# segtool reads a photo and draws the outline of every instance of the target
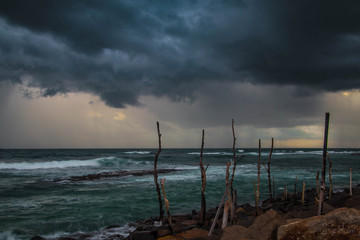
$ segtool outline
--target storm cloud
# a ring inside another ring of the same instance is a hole
[[[39,87],[41,96],[51,96],[73,92],[85,92],[97,95],[109,106],[121,108],[130,105],[139,105],[141,96],[167,97],[175,101],[187,100],[194,101],[198,92],[210,83],[214,85],[224,82],[231,82],[298,87],[302,91],[293,91],[294,95],[311,95],[315,88],[317,92],[348,90],[360,88],[360,2],[355,0],[344,1],[326,0],[316,1],[300,0],[288,1],[284,0],[274,1],[255,0],[251,1],[201,1],[189,0],[167,1],[111,1],[81,0],[77,1],[47,0],[30,1],[4,0],[0,4],[0,81],[26,84],[30,87]]]

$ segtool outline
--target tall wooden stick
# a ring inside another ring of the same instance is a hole
[[[233,142],[233,167],[232,176],[230,184],[231,190],[231,194],[233,194],[233,184],[235,172],[236,166],[236,159],[235,146],[236,140],[234,128],[234,121],[232,118],[232,126]]]
[[[271,172],[270,168],[271,164],[271,158],[273,150],[274,138],[272,138],[272,142],[270,151],[268,159],[268,166],[267,168],[263,162],[262,163],[263,165],[268,174],[268,182],[269,192],[269,196],[272,200],[273,196],[271,188]]]
[[[154,180],[156,188],[157,194],[158,194],[159,210],[159,216],[161,220],[163,217],[164,212],[163,210],[163,206],[160,189],[159,187],[157,169],[157,165],[158,157],[161,151],[162,151],[161,144],[161,135],[160,131],[159,122],[157,122],[158,140],[158,150],[156,154],[155,153],[154,168]]]
[[[232,201],[232,205],[230,215],[230,222],[232,225],[234,218],[235,212],[235,208],[234,193],[233,184],[236,167],[237,160],[236,159],[236,153],[235,148],[236,140],[234,128],[234,119],[232,119],[232,125],[233,143],[233,168],[231,180],[230,184],[230,188]]]
[[[166,209],[168,218],[169,226],[170,229],[172,234],[173,234],[172,221],[169,209],[169,202],[166,196],[165,189],[165,185],[164,187],[165,182],[165,178],[164,177],[161,181],[163,196]]]
[[[231,195],[230,190],[229,174],[229,170],[231,163],[229,162],[227,163],[226,172],[226,176],[225,180],[226,184],[226,190],[227,200],[225,203],[224,211],[223,216],[223,221],[222,228],[224,228],[227,226],[229,213],[228,211],[230,210],[230,214],[233,210]]]
[[[352,168],[350,168],[350,196],[352,196]]]
[[[204,139],[204,128],[202,131],[202,140],[200,158],[200,164],[199,162],[200,167],[202,184],[201,191],[201,209],[199,219],[200,222],[205,222],[206,210],[206,200],[205,196],[206,180],[206,171],[204,167],[203,161],[203,157]]]
[[[305,192],[305,182],[303,182],[302,196],[302,206],[304,206]]]
[[[329,121],[330,113],[326,113],[325,116],[325,125],[324,138],[323,157],[322,163],[321,182],[320,195],[318,211],[318,216],[322,215],[324,214],[323,209],[323,204],[325,196],[325,180],[326,166],[326,162],[328,139]]]

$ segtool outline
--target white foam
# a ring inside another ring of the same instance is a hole
[[[5,232],[0,232],[0,240],[13,240],[17,239],[16,235],[15,235],[10,231],[3,231]]]
[[[125,152],[125,154],[135,154],[144,155],[149,154],[152,152],[148,151],[127,151],[129,152]]]
[[[78,167],[93,166],[95,167],[100,166],[100,162],[104,160],[111,160],[115,158],[116,157],[107,157],[105,158],[99,158],[87,160],[69,160],[59,161],[37,162],[32,162],[8,163],[0,162],[0,169],[14,169],[23,170],[42,169],[61,168]]]
[[[204,152],[203,155],[233,155],[232,153],[224,152]],[[200,155],[200,152],[189,152],[191,153],[187,153],[190,155]]]

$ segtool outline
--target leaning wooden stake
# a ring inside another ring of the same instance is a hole
[[[352,196],[352,168],[350,168],[350,196]]]
[[[206,180],[206,171],[204,167],[203,160],[203,156],[204,138],[204,128],[202,131],[202,140],[200,158],[200,164],[199,162],[200,167],[202,184],[201,189],[201,209],[199,219],[200,224],[205,222],[206,210],[206,200],[205,196]]]
[[[303,182],[302,196],[302,206],[304,206],[305,192],[305,182]]]
[[[168,218],[169,226],[170,229],[172,234],[173,234],[172,221],[169,209],[169,202],[167,198],[166,197],[165,189],[164,185],[165,183],[165,179],[164,177],[161,181],[163,196],[166,209]]]
[[[161,194],[158,181],[157,166],[158,157],[161,151],[162,151],[161,144],[161,135],[159,126],[159,122],[157,122],[158,140],[159,141],[158,145],[158,150],[156,154],[155,153],[154,168],[154,173],[153,171],[154,176],[154,180],[156,188],[157,194],[158,194],[159,210],[159,215],[160,219],[162,219],[164,214],[162,201]]]
[[[226,199],[227,192],[225,191],[218,207],[218,210],[217,211],[214,219],[210,230],[208,236],[210,237],[212,234],[214,229],[219,217],[222,207],[224,203],[225,197]]]
[[[325,117],[325,127],[324,138],[323,157],[322,163],[321,182],[320,195],[318,211],[318,216],[322,215],[324,214],[323,209],[323,204],[325,196],[325,182],[326,164],[327,149],[328,141],[328,136],[329,122],[329,118],[330,114],[326,112]]]

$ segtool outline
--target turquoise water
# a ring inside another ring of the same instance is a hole
[[[124,235],[129,228],[126,224],[141,219],[159,215],[158,205],[153,176],[129,176],[98,180],[77,182],[65,181],[54,182],[53,180],[109,171],[153,170],[155,149],[69,149],[67,150],[0,150],[0,239],[28,239],[35,235],[46,237],[54,237],[72,233],[97,231],[114,224],[121,225],[118,232]],[[178,169],[179,171],[159,175],[159,179],[165,178],[167,195],[170,202],[171,213],[188,213],[194,209],[198,211],[200,207],[200,198],[201,179],[199,165],[199,149],[164,149],[159,156],[158,169]],[[321,171],[322,153],[321,149],[274,149],[271,168],[277,194],[281,194],[286,184],[289,192],[293,192],[295,177],[299,179],[297,188],[301,189],[303,180],[308,188],[316,185],[316,172]],[[219,203],[225,188],[225,176],[226,162],[232,160],[232,149],[204,149],[204,162],[210,164],[207,171],[206,199],[208,208],[214,207]],[[234,186],[238,192],[238,203],[254,202],[253,181],[257,176],[258,149],[242,149],[237,151],[237,155],[246,155],[237,165]],[[353,183],[360,183],[360,149],[330,149],[329,154],[333,164],[332,173],[334,188],[348,187],[349,182],[349,169],[353,167]],[[262,166],[260,199],[263,200],[268,197],[267,173]],[[262,149],[262,162],[267,163],[269,149]]]

